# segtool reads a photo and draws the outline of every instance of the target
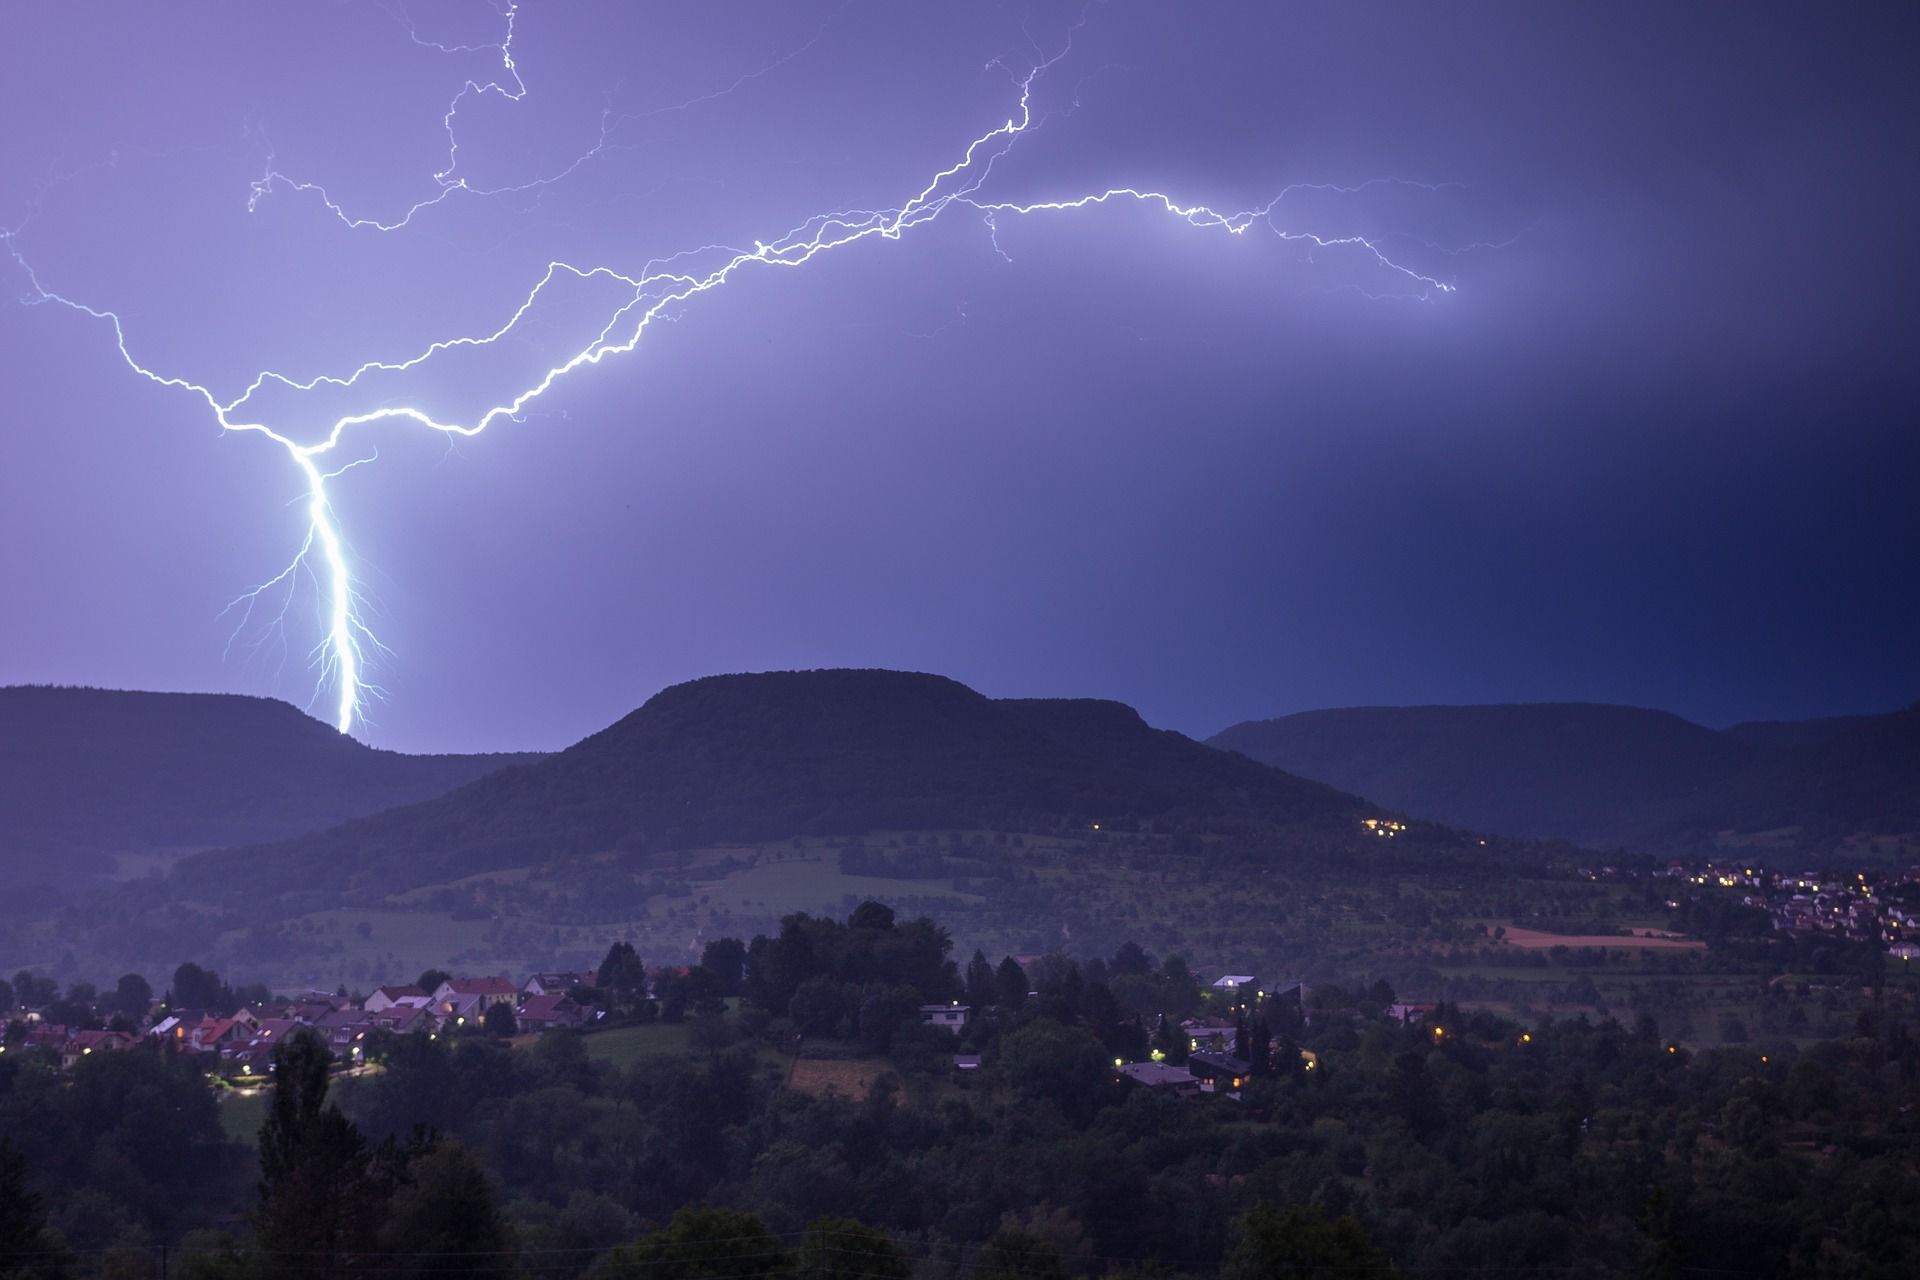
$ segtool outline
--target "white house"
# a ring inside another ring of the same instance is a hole
[[[956,1001],[948,1004],[932,1004],[920,1006],[920,1016],[923,1024],[946,1028],[956,1032],[967,1025],[971,1016],[971,1006],[963,1005]]]
[[[368,1014],[378,1014],[395,1007],[426,1008],[432,1003],[432,997],[416,986],[409,985],[380,986],[365,999],[364,1008]]]

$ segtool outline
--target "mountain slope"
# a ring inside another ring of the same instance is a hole
[[[1660,852],[1752,847],[1818,853],[1860,836],[1900,836],[1920,830],[1920,711],[1784,724],[1752,724],[1717,732],[1660,711],[1584,704],[1357,708],[1311,712],[1233,726],[1209,742],[1425,818],[1500,834]]]
[[[983,826],[1033,830],[1060,823],[1347,822],[1364,810],[1362,801],[1146,725],[1129,707],[1103,702],[996,702],[943,677],[896,672],[835,670],[712,677],[669,688],[617,723],[551,758],[490,776],[443,797],[271,848],[204,855],[181,866],[178,886],[211,892],[242,884],[291,883],[289,869],[297,869],[301,888],[390,891],[489,869],[609,850],[637,852],[808,834]]]
[[[282,702],[254,697],[25,686],[0,688],[0,868],[18,883],[112,870],[112,854],[211,847],[282,839],[336,825],[351,818],[432,797],[527,756],[410,756],[368,748]]]

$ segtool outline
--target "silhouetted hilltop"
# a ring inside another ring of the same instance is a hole
[[[111,854],[214,847],[287,838],[437,795],[527,756],[411,756],[369,748],[281,701],[234,695],[154,693],[40,686],[0,687],[0,871],[16,884],[112,870]]]
[[[827,670],[709,677],[669,688],[617,723],[545,761],[493,774],[443,797],[275,847],[205,855],[180,868],[180,883],[214,888],[246,879],[288,881],[283,868],[298,868],[305,888],[394,890],[488,869],[611,850],[643,853],[705,844],[892,829],[973,828],[1044,830],[1068,823],[1154,824],[1171,830],[1225,823],[1297,824],[1350,818],[1365,808],[1357,799],[1146,725],[1130,708],[1106,702],[992,700],[944,677],[876,670]]]
[[[1903,838],[1920,831],[1920,708],[1884,715],[1741,725],[1717,732],[1661,711],[1582,704],[1354,708],[1311,712],[1233,726],[1209,742],[1430,820],[1518,837],[1564,839],[1601,848],[1623,847],[1658,852],[1764,849],[1807,856],[1877,841],[1897,853]]]

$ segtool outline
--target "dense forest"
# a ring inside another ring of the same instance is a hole
[[[681,1025],[683,1051],[614,1063],[589,1051],[603,1031],[508,1040],[508,1028],[383,1040],[360,1071],[330,1074],[323,1045],[296,1035],[276,1055],[266,1118],[253,1149],[226,1138],[208,1085],[181,1060],[150,1051],[98,1055],[69,1070],[15,1049],[0,1061],[0,1275],[225,1277],[461,1274],[552,1277],[805,1275],[935,1276],[1464,1274],[1906,1276],[1920,1256],[1920,1044],[1896,1016],[1866,1011],[1845,1040],[1804,1045],[1758,1043],[1694,1054],[1665,1038],[1654,1019],[1516,1021],[1441,1005],[1408,1023],[1387,1016],[1391,989],[1323,987],[1227,1005],[1197,985],[1182,959],[1124,945],[1108,959],[954,960],[941,926],[866,903],[844,921],[794,915],[773,936],[713,940],[700,962],[650,985],[639,956],[616,945],[578,995],[620,1026]],[[1248,1066],[1239,1090],[1202,1094],[1134,1084],[1115,1063],[1182,1059],[1179,1016],[1221,1014]],[[800,1088],[802,1066],[856,1062],[874,1068],[863,1088]],[[973,1013],[958,1035],[923,1025],[920,1006],[961,1002]]]

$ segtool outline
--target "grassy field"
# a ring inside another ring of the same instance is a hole
[[[259,1129],[266,1119],[269,1100],[267,1093],[263,1090],[245,1094],[229,1091],[218,1094],[221,1124],[229,1140],[251,1146],[255,1145]]]
[[[885,1058],[836,1059],[803,1059],[794,1062],[787,1086],[801,1092],[817,1095],[835,1094],[857,1100],[866,1098],[876,1080],[891,1067]]]
[[[652,1023],[591,1032],[581,1039],[589,1059],[609,1062],[624,1068],[643,1058],[666,1056],[685,1056],[689,1046],[687,1024]]]

